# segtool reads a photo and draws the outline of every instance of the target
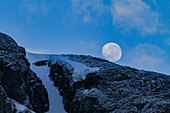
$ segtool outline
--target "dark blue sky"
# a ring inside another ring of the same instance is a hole
[[[122,58],[116,63],[132,66],[137,68],[157,71],[170,74],[170,32],[170,0],[159,1],[161,0],[14,0],[1,0],[0,9],[0,31],[9,35],[15,39],[19,45],[21,45],[25,47],[27,51],[39,53],[52,53],[57,54],[66,53],[85,54],[89,54],[93,56],[102,57],[102,48],[106,43],[111,42],[117,43],[122,48],[123,54]]]

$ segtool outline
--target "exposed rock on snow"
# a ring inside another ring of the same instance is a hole
[[[4,34],[0,33],[0,88],[0,113],[12,113],[17,111],[16,105],[12,101],[8,101],[7,103],[7,98],[10,98],[25,106],[34,111],[40,113],[47,111],[49,108],[48,95],[46,90],[43,85],[41,80],[38,78],[34,72],[30,70],[30,64],[26,58],[26,53],[24,48],[17,45],[17,43],[10,37]]]
[[[44,61],[40,61],[33,63],[35,66],[44,66],[48,64],[48,60],[42,60]]]

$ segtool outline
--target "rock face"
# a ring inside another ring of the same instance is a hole
[[[41,113],[49,110],[49,103],[48,96],[47,92],[43,85],[41,80],[38,78],[34,72],[30,70],[30,64],[26,58],[26,53],[24,48],[17,45],[17,43],[10,37],[4,34],[0,33],[0,113],[12,113],[17,112],[16,106],[14,102],[8,101],[8,99],[12,99],[16,101],[30,109],[36,112]],[[26,111],[29,112],[29,110]]]
[[[95,72],[87,74],[86,79],[78,82],[73,82],[73,74],[74,68],[70,66],[70,64],[66,62],[52,61],[48,62],[51,69],[50,76],[55,86],[57,86],[62,96],[66,111],[70,113],[131,113],[156,113],[154,112],[161,113],[170,113],[170,76],[153,72],[144,71],[142,70],[138,70],[133,68],[120,66],[105,60],[100,59],[89,56],[70,55],[66,55],[67,58],[73,61],[79,62],[84,64],[90,67],[99,67],[100,69]]]

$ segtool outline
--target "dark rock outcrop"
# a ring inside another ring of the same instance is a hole
[[[153,72],[138,70],[133,68],[120,66],[105,60],[100,59],[89,56],[70,55],[66,55],[66,57],[73,61],[79,62],[85,64],[90,67],[98,67],[101,69],[95,72],[87,74],[86,79],[78,82],[73,82],[73,78],[72,73],[73,75],[74,68],[70,66],[67,62],[55,61],[49,61],[49,67],[51,68],[50,73],[50,77],[54,83],[54,85],[58,87],[60,93],[63,97],[63,101],[65,106],[66,111],[70,113],[156,113],[154,112],[161,113],[170,113],[170,76]]]
[[[44,61],[39,61],[34,63],[35,66],[43,66],[48,64],[48,60],[42,60]]]
[[[48,111],[49,107],[49,103],[48,96],[47,92],[42,83],[42,82],[30,68],[30,64],[26,58],[26,53],[24,48],[17,45],[17,43],[10,37],[4,34],[0,33],[0,113],[12,113],[16,111],[15,104],[11,102],[12,103],[8,103],[7,99],[9,98],[14,100],[34,111],[40,113],[47,111]]]

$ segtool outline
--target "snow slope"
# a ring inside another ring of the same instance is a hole
[[[43,82],[43,83],[45,86],[47,90],[49,98],[50,107],[48,112],[46,113],[66,113],[65,109],[64,111],[64,106],[62,100],[63,100],[61,96],[60,97],[59,92],[57,88],[53,86],[53,82],[49,80],[49,76],[48,78],[49,72],[49,67],[47,66],[36,66],[32,64],[31,63],[31,68]],[[33,63],[40,60],[49,59],[48,55],[46,56],[45,54],[44,56],[31,54],[27,54],[27,58],[29,59],[29,62]]]

